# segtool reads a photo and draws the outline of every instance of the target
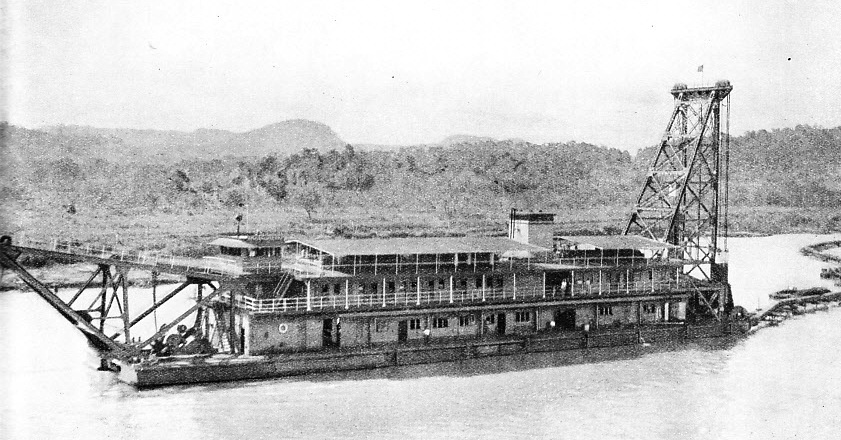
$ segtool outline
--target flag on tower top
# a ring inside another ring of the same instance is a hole
[[[697,72],[703,72],[704,68],[704,65],[699,65],[697,69]]]

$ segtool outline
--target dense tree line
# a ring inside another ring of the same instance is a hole
[[[245,205],[299,206],[311,215],[320,210],[354,206],[374,212],[381,208],[437,213],[442,218],[466,218],[504,212],[512,207],[558,211],[603,206],[630,206],[637,194],[655,150],[649,147],[634,157],[623,151],[576,142],[537,145],[524,142],[484,140],[445,146],[408,147],[390,151],[356,150],[352,145],[324,152],[307,148],[289,156],[233,157],[165,163],[115,161],[83,153],[97,149],[97,138],[67,138],[55,145],[44,145],[45,154],[29,156],[15,149],[15,143],[51,141],[35,131],[19,129],[13,137],[8,133],[11,127],[4,125],[3,169],[7,176],[0,190],[2,199],[71,207],[81,210],[94,206],[106,207],[116,214],[141,210],[151,212],[200,212],[204,209],[233,209]],[[792,129],[750,132],[731,139],[731,202],[736,206],[841,207],[841,128],[827,129],[799,125]]]

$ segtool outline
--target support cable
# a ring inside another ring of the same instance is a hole
[[[725,138],[725,157],[724,202],[724,220],[723,224],[724,234],[724,245],[725,253],[729,251],[728,245],[729,227],[729,183],[730,161],[730,111],[731,101],[729,93],[726,99],[727,99],[726,117]]]

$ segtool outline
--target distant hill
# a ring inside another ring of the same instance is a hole
[[[28,157],[53,157],[69,154],[79,157],[86,157],[110,160],[146,161],[153,160],[208,159],[230,156],[247,156],[288,155],[304,149],[315,149],[323,152],[344,147],[346,143],[331,129],[322,123],[300,119],[280,122],[257,129],[241,133],[212,129],[200,129],[190,132],[167,130],[114,129],[67,125],[45,127],[39,130],[30,130],[14,127],[10,132],[10,143]]]
[[[447,146],[465,143],[495,142],[498,142],[498,140],[491,137],[467,135],[463,134],[449,136],[442,140],[439,144],[445,146]]]

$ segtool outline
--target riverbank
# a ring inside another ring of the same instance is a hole
[[[83,263],[50,263],[39,267],[27,267],[27,269],[34,277],[53,289],[62,288],[81,288],[98,268],[95,264]],[[21,290],[27,288],[21,279],[11,270],[5,268],[0,284],[0,291]],[[129,271],[127,282],[129,286],[145,287],[151,285],[151,276],[149,272],[141,271]],[[162,283],[182,281],[178,276],[161,273],[157,280]],[[92,281],[93,285],[98,285],[101,281],[101,276],[96,280]]]

